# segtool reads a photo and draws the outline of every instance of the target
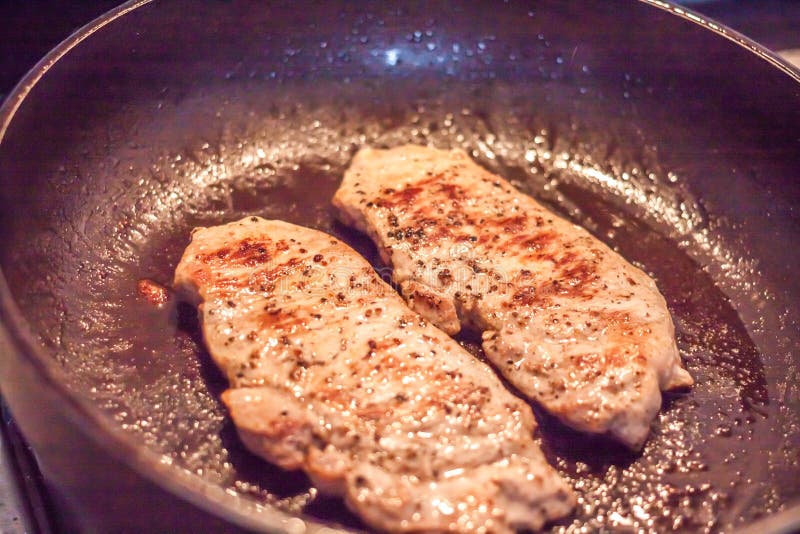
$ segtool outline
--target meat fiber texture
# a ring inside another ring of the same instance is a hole
[[[231,386],[221,396],[245,445],[256,454],[285,469],[305,471],[322,492],[342,496],[349,507],[373,528],[402,532],[432,531],[499,532],[539,528],[546,522],[568,514],[576,502],[570,488],[548,464],[534,439],[536,424],[529,406],[506,390],[491,369],[423,317],[409,309],[401,297],[377,275],[368,262],[341,241],[326,234],[284,222],[254,217],[216,227],[196,229],[175,273],[175,284],[185,298],[198,305],[205,345]]]
[[[522,393],[569,426],[584,432],[606,434],[634,449],[642,447],[661,404],[661,391],[692,385],[692,378],[682,365],[675,341],[674,327],[664,299],[651,278],[580,227],[557,216],[501,178],[476,164],[462,151],[408,145],[386,150],[365,148],[357,152],[333,200],[342,221],[369,235],[378,247],[381,257],[393,267],[393,278],[411,308],[451,335],[465,328],[481,332],[485,354],[502,375]]]

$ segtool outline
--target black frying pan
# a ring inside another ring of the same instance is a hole
[[[800,76],[777,59],[733,33],[655,1],[328,3],[166,0],[128,3],[71,37],[37,66],[10,96],[0,115],[0,232],[2,236],[2,390],[36,452],[61,513],[57,527],[91,530],[234,530],[246,528],[300,531],[325,524],[357,529],[364,526],[336,500],[319,496],[302,475],[279,470],[245,452],[217,398],[225,384],[200,345],[194,311],[173,301],[156,308],[136,292],[140,278],[167,283],[193,226],[220,223],[253,214],[305,224],[337,235],[377,262],[369,241],[336,223],[328,202],[356,148],[414,142],[467,148],[478,161],[597,235],[655,277],[673,313],[685,362],[698,382],[689,393],[668,395],[645,450],[637,455],[566,429],[538,412],[547,457],[575,486],[582,501],[574,516],[554,529],[598,529],[787,531],[798,524],[800,430],[797,280],[800,186]],[[472,339],[462,342],[480,356]]]

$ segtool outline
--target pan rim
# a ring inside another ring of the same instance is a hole
[[[131,435],[115,424],[90,401],[76,394],[67,386],[64,372],[42,346],[13,298],[4,273],[0,270],[0,327],[8,336],[11,348],[23,356],[50,390],[64,402],[64,413],[71,421],[112,457],[126,465],[156,485],[203,510],[247,529],[271,532],[287,532],[298,519],[271,506],[252,503],[245,508],[243,500],[174,466],[162,462],[161,456],[131,439]],[[93,34],[129,13],[155,0],[128,0],[122,4],[98,17],[74,32],[44,56],[13,88],[0,108],[0,145],[5,138],[8,128],[27,97],[36,85],[56,63]],[[800,70],[770,50],[746,36],[691,9],[663,0],[634,0],[683,19],[732,42],[765,61],[800,84]],[[780,512],[742,528],[741,534],[764,532],[779,534],[791,532],[800,524],[800,502]],[[337,532],[330,527],[309,518],[301,518],[307,532]]]
[[[773,51],[741,33],[713,19],[684,6],[678,5],[671,1],[659,0],[635,0],[662,10],[692,23],[716,34],[736,44],[782,71],[800,84],[800,68],[793,65]]]

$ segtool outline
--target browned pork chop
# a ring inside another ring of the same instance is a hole
[[[231,383],[222,397],[247,448],[284,469],[303,469],[324,492],[343,496],[348,506],[373,527],[393,531],[507,532],[516,529],[539,529],[546,521],[568,515],[575,502],[570,488],[546,462],[532,435],[537,427],[529,406],[506,391],[493,372],[440,330],[409,309],[397,293],[379,278],[367,261],[342,242],[321,232],[286,223],[253,217],[217,227],[196,229],[176,271],[175,283],[184,295],[199,305],[204,339],[211,356]]]
[[[464,326],[482,331],[485,354],[504,376],[522,392],[570,426],[585,432],[607,433],[633,448],[640,448],[661,405],[661,391],[693,384],[690,375],[682,368],[674,337],[674,327],[664,300],[652,279],[578,226],[561,219],[499,177],[476,165],[462,150],[447,151],[418,146],[405,146],[388,150],[364,149],[358,152],[333,199],[343,221],[372,236],[383,258],[394,267],[393,277],[411,307],[452,335]]]

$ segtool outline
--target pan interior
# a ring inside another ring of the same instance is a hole
[[[208,97],[176,103],[174,114],[217,122],[217,136],[187,139],[184,146],[163,151],[147,169],[118,169],[122,161],[103,162],[124,179],[98,190],[83,190],[85,202],[68,205],[69,232],[53,228],[36,246],[52,250],[69,244],[69,254],[46,276],[53,287],[45,294],[23,286],[23,306],[57,356],[75,390],[91,397],[114,421],[173,465],[246,498],[349,527],[364,527],[335,500],[319,495],[302,474],[284,472],[252,456],[242,446],[217,397],[226,386],[201,344],[195,310],[173,301],[155,307],[137,294],[137,280],[148,279],[167,285],[193,227],[223,223],[249,215],[286,220],[330,232],[348,242],[380,268],[373,245],[366,238],[336,223],[329,201],[357,147],[418,143],[463,148],[482,164],[508,178],[557,212],[587,228],[655,278],[674,316],[681,353],[697,383],[688,393],[668,394],[644,451],[637,456],[607,442],[569,431],[537,410],[542,427],[541,441],[550,461],[572,482],[581,498],[576,515],[554,529],[625,527],[664,530],[725,528],[777,510],[789,497],[784,482],[800,475],[785,446],[790,437],[779,405],[770,396],[762,355],[723,288],[749,283],[758,292],[758,277],[744,250],[731,250],[715,236],[716,225],[677,175],[661,168],[656,149],[629,150],[609,139],[618,125],[606,124],[602,136],[576,120],[545,116],[529,102],[547,98],[515,85],[497,83],[406,103],[373,106],[367,111],[355,104],[375,93],[372,85],[354,84],[340,93],[342,105],[326,104],[325,90],[305,91],[301,101],[242,87],[220,87],[213,100],[226,103],[202,112]],[[483,357],[477,342],[467,338],[460,341],[478,357]],[[383,86],[387,102],[403,101]],[[717,270],[705,268],[699,261],[714,262]],[[709,272],[724,273],[716,281]]]

